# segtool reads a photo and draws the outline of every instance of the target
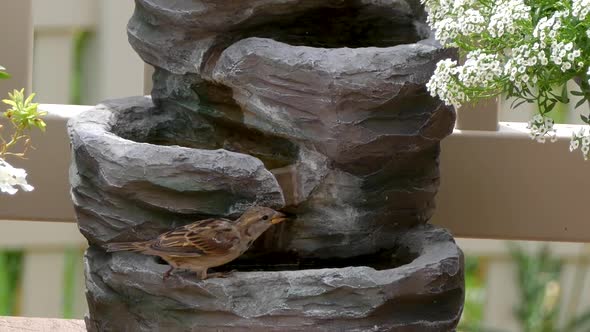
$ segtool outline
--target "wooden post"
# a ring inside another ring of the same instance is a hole
[[[4,66],[12,76],[11,80],[4,81],[0,81],[0,99],[3,99],[7,92],[16,89],[24,88],[28,91],[31,92],[32,72],[33,32],[32,17],[32,9],[31,0],[0,0],[0,65]]]
[[[96,88],[97,94],[92,102],[99,102],[106,99],[143,95],[144,71],[144,63],[131,47],[128,41],[126,26],[133,13],[134,7],[134,1],[106,0],[99,0],[99,14],[97,28],[97,65],[96,80],[98,84]]]

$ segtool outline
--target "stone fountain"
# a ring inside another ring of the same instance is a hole
[[[425,86],[438,60],[454,55],[437,44],[425,23],[425,11],[416,0],[136,0],[136,10],[127,27],[130,43],[145,61],[155,67],[152,96],[107,101],[70,122],[73,155],[71,171],[72,194],[80,229],[90,244],[85,259],[89,314],[85,322],[91,331],[453,331],[460,317],[464,298],[463,255],[448,232],[429,224],[439,183],[439,142],[453,130],[455,111],[428,95]],[[269,230],[244,256],[217,271],[237,270],[228,277],[198,281],[193,274],[179,272],[165,280],[161,279],[168,266],[157,258],[133,253],[105,253],[104,243],[150,239],[165,231],[202,218],[215,217],[235,218],[252,205],[268,206],[288,213],[293,219]]]

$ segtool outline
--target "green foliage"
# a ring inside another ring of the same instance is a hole
[[[479,331],[481,327],[481,323],[483,318],[484,307],[485,287],[484,280],[481,275],[481,267],[478,257],[466,256],[465,261],[465,284],[466,288],[465,303],[460,325],[459,326],[459,331]]]
[[[63,279],[63,296],[62,317],[70,319],[74,317],[75,297],[78,275],[79,277],[81,271],[80,267],[80,263],[82,260],[83,253],[80,249],[74,248],[70,248],[65,251],[64,256],[65,261]]]
[[[46,112],[41,112],[37,109],[39,104],[31,102],[35,96],[34,92],[25,99],[24,89],[19,90],[14,90],[13,93],[9,93],[9,98],[1,101],[11,107],[4,113],[4,116],[12,121],[17,128],[24,131],[29,129],[32,127],[36,127],[45,132],[46,125],[45,122],[40,118],[46,114]]]
[[[2,100],[3,103],[11,106],[1,115],[8,119],[13,128],[13,132],[9,136],[9,138],[5,137],[3,131],[4,127],[0,125],[0,157],[2,160],[6,156],[10,155],[24,158],[27,151],[30,146],[30,137],[26,132],[35,127],[45,132],[46,125],[42,118],[46,113],[38,110],[38,104],[33,102],[35,95],[34,93],[25,98],[24,89],[20,90],[15,90],[9,94],[9,98]],[[19,142],[24,142],[23,152],[13,152],[11,151]],[[11,77],[5,71],[4,67],[0,66],[0,79]]]
[[[560,304],[561,287],[560,283],[562,261],[551,254],[547,245],[532,255],[516,245],[509,245],[510,253],[517,266],[516,278],[520,297],[520,302],[514,311],[515,317],[520,324],[523,332],[590,332],[590,311],[573,318],[561,326],[557,321],[562,309]],[[471,260],[466,261],[466,296],[465,311],[458,329],[462,332],[507,332],[482,326],[481,321],[484,300],[476,295],[480,293],[484,282],[478,276],[477,268],[472,267],[479,265]]]
[[[561,275],[561,261],[550,254],[548,246],[544,246],[534,255],[529,255],[521,248],[512,244],[510,247],[511,254],[518,267],[517,272],[517,279],[520,293],[521,303],[515,310],[515,314],[522,326],[523,332],[551,332],[556,331],[559,309],[558,305],[559,301],[560,290],[559,279]]]
[[[6,71],[6,67],[5,69],[3,66],[0,66],[0,79],[7,79],[11,77],[10,74],[9,75]]]
[[[71,104],[78,105],[83,103],[82,97],[83,93],[82,84],[84,73],[83,66],[84,68],[84,56],[88,49],[88,46],[92,36],[93,36],[93,32],[88,30],[75,31],[74,38],[73,66],[70,88],[70,96],[69,101]]]
[[[583,313],[567,322],[563,327],[558,324],[557,318],[562,310],[559,306],[560,302],[561,286],[559,282],[561,275],[561,269],[562,261],[551,254],[548,246],[544,246],[537,253],[530,255],[518,246],[511,246],[510,250],[513,258],[516,262],[518,267],[517,278],[522,300],[521,304],[516,308],[515,314],[521,324],[524,332],[590,332],[590,312]]]
[[[1,115],[8,119],[13,128],[9,138],[5,138],[2,130],[3,128],[0,124],[0,158],[10,155],[24,158],[27,151],[30,146],[30,138],[27,133],[33,126],[45,132],[46,125],[42,118],[46,113],[38,110],[38,104],[31,102],[36,94],[32,94],[25,99],[24,90],[14,90],[13,93],[9,93],[9,98],[1,101],[11,107]],[[11,150],[17,146],[21,142],[25,142],[21,152],[12,152]]]
[[[22,273],[23,251],[5,251],[0,253],[0,316],[6,316],[17,315],[16,306],[17,292]]]

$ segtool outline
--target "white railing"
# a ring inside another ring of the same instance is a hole
[[[568,153],[568,139],[575,126],[558,126],[559,139],[557,143],[542,145],[531,142],[522,123],[497,122],[497,105],[492,103],[470,110],[461,110],[457,130],[442,143],[441,168],[441,187],[437,202],[438,208],[433,222],[448,228],[458,237],[481,238],[590,242],[590,224],[584,218],[586,211],[584,189],[590,186],[590,178],[586,176],[587,163],[581,162],[581,155]],[[0,50],[0,63],[10,68],[14,78],[8,82],[0,82],[1,96],[10,88],[31,87],[33,57],[38,70],[34,74],[40,100],[67,104],[71,60],[63,55],[64,49],[71,50],[74,29],[90,29],[97,34],[95,51],[100,53],[90,60],[92,67],[96,67],[96,84],[90,90],[99,91],[88,99],[139,94],[144,80],[143,67],[129,64],[130,58],[117,53],[122,48],[128,48],[121,23],[127,20],[133,3],[116,0],[17,0],[0,0],[0,45],[11,45]],[[75,226],[67,176],[70,157],[69,142],[66,131],[66,121],[89,106],[43,105],[42,109],[49,111],[47,133],[32,136],[38,150],[32,151],[29,159],[17,165],[30,171],[29,181],[36,186],[35,192],[0,199],[0,220],[10,220],[0,223],[0,248],[25,248],[26,256],[20,316],[60,317],[62,269],[65,248],[83,247],[85,243]],[[514,327],[510,304],[515,298],[505,289],[514,289],[512,274],[514,267],[509,261],[502,242],[487,243],[475,240],[459,240],[468,255],[475,254],[485,257],[487,268],[488,299],[485,320],[495,326]],[[570,258],[584,246],[576,244],[553,244],[557,251],[567,260],[566,269],[582,264]],[[37,24],[35,45],[47,50],[48,54],[32,53],[33,37],[32,16]],[[76,311],[79,318],[84,310],[81,284],[76,299]],[[51,11],[54,15],[33,15],[32,7],[39,13]],[[136,68],[122,75],[122,68]],[[53,223],[34,223],[29,221],[48,221]],[[590,290],[590,279],[585,286]],[[45,295],[32,297],[28,294]]]

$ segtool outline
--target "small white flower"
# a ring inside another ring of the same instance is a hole
[[[530,131],[528,136],[540,143],[546,143],[546,137],[549,136],[551,142],[557,141],[557,137],[553,119],[544,116],[540,114],[536,114],[529,122],[527,127]]]
[[[546,127],[552,127],[554,124],[554,120],[552,118],[548,118],[548,117],[544,119],[544,123]]]
[[[0,158],[0,191],[13,195],[18,191],[17,186],[26,191],[32,191],[34,188],[27,183],[26,178],[27,174],[24,169],[15,168],[11,165],[7,163],[4,159]]]
[[[426,86],[432,96],[437,96],[448,105],[460,106],[465,100],[461,98],[464,93],[460,91],[460,88],[456,82],[456,77],[458,73],[457,61],[449,59],[445,59],[438,62],[435,71]]]
[[[589,12],[588,8],[590,7],[590,0],[573,0],[572,3],[572,10],[571,14],[581,20],[585,19]]]
[[[570,152],[571,152],[579,148],[579,142],[576,138],[575,140],[570,141]]]

